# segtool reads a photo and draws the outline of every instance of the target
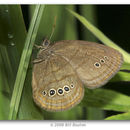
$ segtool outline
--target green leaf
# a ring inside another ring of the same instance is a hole
[[[12,94],[15,78],[19,62],[20,57],[24,43],[24,42],[26,35],[26,31],[22,15],[22,13],[20,5],[0,5],[0,46],[0,80],[1,78],[0,85],[0,104],[1,108],[0,113],[0,119],[8,120],[9,109],[10,99]]]
[[[77,35],[76,21],[74,17],[65,10],[65,7],[75,10],[75,6],[73,5],[46,5],[45,8],[44,13],[42,17],[40,25],[37,36],[36,41],[37,44],[41,44],[43,40],[43,39],[48,38],[49,40],[53,27],[53,26],[55,22],[55,16],[56,18],[56,24],[54,29],[54,33],[51,39],[52,43],[56,42],[55,41],[61,40],[65,39],[63,40],[69,39],[67,40],[71,39],[76,40],[78,38]],[[32,11],[34,7],[34,6],[31,6],[31,8],[30,12],[34,12]]]
[[[15,79],[15,78],[17,71],[19,61],[23,46],[24,41],[26,36],[26,31],[22,15],[21,9],[19,5],[0,5],[0,15],[1,13],[0,22],[0,50],[3,62],[4,66],[5,64],[5,68],[8,78],[7,83],[8,81],[11,91],[12,91]]]
[[[32,74],[32,68],[31,70],[30,65],[27,73],[25,82],[23,91],[21,99],[19,108],[18,115],[17,119],[20,120],[43,120],[43,115],[39,107],[37,107],[33,100],[32,95],[32,87],[31,82],[32,78],[31,80]]]
[[[128,112],[126,113],[120,114],[112,116],[106,118],[105,120],[130,120],[130,112]]]
[[[130,64],[125,62],[124,62],[121,68],[120,67],[120,71],[114,76],[115,77],[111,79],[110,82],[115,82],[126,81],[130,81]]]
[[[9,118],[9,120],[14,119],[16,119],[19,106],[20,101],[23,88],[25,80],[28,67],[29,61],[30,61],[30,57],[32,52],[33,45],[35,40],[39,25],[40,21],[44,8],[44,6],[38,5],[37,5],[31,22],[29,30],[27,36],[25,43],[20,61],[20,62],[17,74],[15,83],[12,97],[10,105]]]
[[[103,89],[97,88],[99,89],[89,90],[91,89],[86,89],[85,95],[83,101],[82,100],[82,105],[85,106],[95,107],[105,110],[111,110],[125,112],[130,111],[130,97],[125,95],[118,92],[117,92],[110,90]]]
[[[0,120],[6,120],[8,116],[9,106],[9,92],[10,92],[8,83],[7,82],[7,78],[5,74],[5,69],[2,63],[2,58],[0,53]]]
[[[44,119],[49,120],[72,120],[79,119],[83,119],[83,115],[84,117],[83,112],[84,112],[82,107],[79,105],[75,106],[75,107],[71,109],[66,111],[56,112],[49,112],[45,111],[43,112],[44,114]]]
[[[124,61],[128,63],[130,63],[130,54],[129,54],[125,51],[112,41],[106,36],[102,33],[104,32],[102,32],[97,28],[93,25],[86,19],[82,16],[81,16],[73,11],[68,9],[70,13],[72,13],[83,25],[87,28],[101,41],[105,44],[111,47],[116,49],[121,52],[124,58]]]

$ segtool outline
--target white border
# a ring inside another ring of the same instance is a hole
[[[85,130],[129,130],[130,128],[130,122],[126,121],[127,122],[121,121],[120,122],[114,121],[96,121],[98,122],[94,121],[79,121],[81,120],[77,121],[51,121],[47,120],[49,121],[13,121],[3,122],[5,121],[0,122],[0,129],[3,130],[24,130],[22,129],[27,130],[45,130],[51,128],[54,130],[62,130],[60,129],[64,130],[68,129],[73,130],[71,129],[78,130],[80,129]],[[78,122],[82,122],[86,124],[85,127],[83,126],[80,127],[80,126],[75,127],[71,125],[70,127],[68,126],[55,126],[56,123],[77,123],[78,125]]]
[[[1,0],[0,3],[1,4],[130,4],[130,0]],[[0,129],[3,130],[21,130],[25,129],[38,130],[46,130],[46,128],[52,128],[53,130],[62,129],[62,130],[67,128],[68,129],[79,129],[79,127],[57,127],[53,127],[50,125],[52,121],[9,121],[3,122],[5,121],[0,121]],[[99,121],[101,122],[97,121],[92,122],[90,121],[86,121],[86,127],[80,127],[83,130],[117,130],[129,130],[130,128],[130,121]]]
[[[1,0],[0,3],[1,4],[8,4],[6,3],[11,4],[130,4],[130,0]]]

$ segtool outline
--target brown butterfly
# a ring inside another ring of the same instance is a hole
[[[32,76],[32,80],[33,96],[34,100],[39,106],[48,111],[60,111],[67,110],[73,107],[79,103],[82,99],[84,95],[84,89],[83,85],[91,89],[93,89],[101,86],[108,82],[119,70],[123,62],[123,58],[121,53],[114,49],[103,45],[91,42],[76,40],[66,40],[57,42],[53,45],[49,45],[50,42],[48,40],[44,40],[43,44],[42,46],[38,46],[40,49],[36,59],[34,60],[34,64]]]

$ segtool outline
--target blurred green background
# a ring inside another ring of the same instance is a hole
[[[51,40],[52,43],[61,40],[77,40],[77,39],[97,42],[101,42],[90,32],[73,16],[65,9],[67,8],[72,10],[78,13],[83,16],[99,29],[113,41],[118,45],[128,52],[130,52],[130,48],[129,44],[130,40],[130,6],[124,5],[46,5],[43,12],[36,39],[35,43],[40,45],[45,38],[49,38],[53,28],[54,22],[55,17],[57,17],[55,30]],[[10,106],[10,102],[12,95],[15,80],[20,58],[22,52],[32,16],[33,16],[35,5],[0,5],[0,120],[7,120],[9,112]],[[43,120],[41,119],[50,120],[48,119],[55,120],[103,120],[107,117],[123,113],[125,111],[121,111],[115,108],[111,109],[97,105],[95,101],[97,97],[92,97],[100,95],[102,99],[103,92],[107,93],[107,89],[124,94],[127,98],[128,95],[128,101],[130,101],[130,82],[110,82],[102,88],[105,90],[100,89],[91,91],[86,89],[86,94],[83,101],[77,106],[70,110],[63,112],[47,112],[37,107],[33,101],[32,96],[31,81],[32,65],[30,60],[29,67],[27,73],[23,91],[21,98],[19,109],[17,117],[18,120]],[[130,109],[130,102],[128,105],[124,106],[124,108],[127,107]],[[35,50],[34,48],[32,57],[35,56]],[[86,101],[88,97],[88,99],[94,99],[91,101]],[[122,118],[120,119],[124,120],[127,118]],[[100,100],[97,101],[100,103]]]

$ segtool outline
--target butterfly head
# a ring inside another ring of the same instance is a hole
[[[41,45],[41,49],[44,50],[46,50],[49,46],[50,45],[50,41],[47,39],[45,39],[42,43]]]

